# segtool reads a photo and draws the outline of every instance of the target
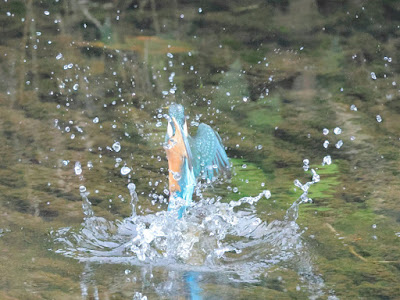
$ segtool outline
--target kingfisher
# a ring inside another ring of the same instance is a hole
[[[164,148],[168,159],[169,179],[169,202],[168,209],[169,211],[178,209],[178,217],[181,218],[186,209],[191,203],[194,190],[198,179],[202,179],[211,182],[215,180],[220,173],[228,171],[230,167],[228,158],[221,140],[220,135],[208,125],[203,123],[199,124],[196,135],[192,137],[189,135],[186,117],[185,118],[184,107],[180,104],[172,103],[169,108],[167,131],[165,138]]]

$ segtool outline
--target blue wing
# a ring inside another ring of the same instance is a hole
[[[220,137],[211,127],[203,123],[201,123],[198,128],[196,136],[188,140],[192,151],[192,161],[194,174],[197,179],[199,176],[203,179],[208,179],[212,181],[220,172],[229,169],[229,161]]]

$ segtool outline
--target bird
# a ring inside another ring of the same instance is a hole
[[[228,172],[230,168],[229,160],[219,134],[208,125],[203,123],[199,124],[196,135],[190,136],[188,130],[187,122],[183,105],[172,103],[169,107],[167,118],[168,122],[164,146],[167,155],[169,175],[169,200],[168,211],[174,210],[178,209],[178,218],[182,218],[183,214],[191,204],[194,190],[199,179],[205,180],[208,182],[213,182],[219,174]]]

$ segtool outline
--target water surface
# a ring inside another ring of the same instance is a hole
[[[0,41],[0,201],[2,216],[0,220],[0,299],[174,299],[178,298],[207,299],[399,299],[400,234],[399,177],[399,63],[400,7],[397,1],[343,1],[339,4],[312,0],[282,1],[202,1],[198,3],[171,1],[15,1],[1,2],[0,19],[3,29]],[[182,221],[167,211],[168,169],[163,145],[166,128],[165,109],[172,101],[185,105],[192,135],[202,121],[219,132],[232,163],[231,178],[223,177],[212,184],[198,185],[193,206]]]

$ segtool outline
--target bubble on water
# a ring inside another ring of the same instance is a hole
[[[115,142],[112,146],[112,148],[115,152],[119,152],[121,150],[121,146],[119,142]]]
[[[198,8],[198,13],[202,13],[203,9],[202,11],[202,8]]]
[[[322,164],[323,166],[326,165],[330,165],[332,162],[331,157],[332,156],[328,155],[324,157],[323,160]]]
[[[374,72],[370,72],[372,73],[370,74],[372,79],[375,80],[377,79],[376,74]]]
[[[174,57],[172,53],[167,53],[167,57],[172,59]]]
[[[67,166],[69,164],[69,160],[63,160],[62,162],[64,166]]]
[[[329,132],[330,131],[326,128],[324,128],[322,132],[323,132],[324,135],[327,135]]]
[[[80,193],[83,193],[87,191],[85,190],[87,190],[85,186],[80,186],[79,189]]]
[[[245,165],[244,163],[242,166],[243,169],[246,169],[247,167],[246,163]]]
[[[131,171],[132,170],[128,167],[124,166],[121,168],[121,173],[122,175],[126,175],[130,173]]]
[[[74,91],[78,90],[79,86],[79,84],[74,84],[73,89],[74,90],[76,90]]]
[[[358,110],[356,106],[353,104],[350,106],[350,110],[355,111],[357,111]]]
[[[374,223],[372,226],[373,229],[376,229],[377,227],[376,223],[375,225]]]
[[[339,149],[342,147],[343,143],[342,139],[341,141],[340,139],[335,145],[336,148]]]
[[[378,114],[376,117],[377,122],[380,122],[378,123],[382,122],[382,117]]]
[[[61,60],[59,59],[63,58],[63,54],[62,53],[58,53],[56,57],[57,60]]]
[[[50,16],[50,12],[48,11],[44,11],[44,15],[48,16],[49,14]]]
[[[99,118],[97,117],[96,116],[93,120],[93,123],[98,123],[99,122]]]
[[[76,175],[81,175],[82,173],[82,171],[81,164],[78,160],[75,164],[74,170]]]
[[[93,167],[93,163],[90,161],[88,161],[87,166],[90,171]]]
[[[338,135],[342,133],[342,132],[341,128],[337,127],[334,129],[334,134]]]
[[[236,187],[234,187],[233,190],[234,193],[237,193],[238,192],[238,188]]]
[[[156,127],[161,127],[162,125],[162,123],[159,119],[156,124]]]

